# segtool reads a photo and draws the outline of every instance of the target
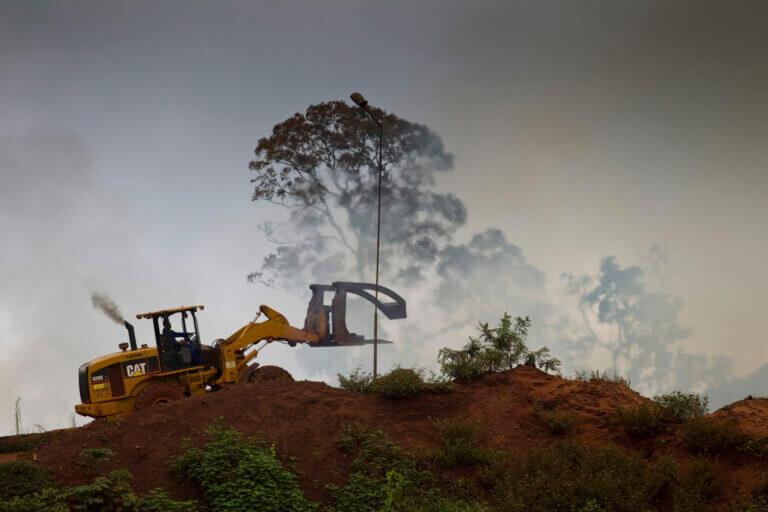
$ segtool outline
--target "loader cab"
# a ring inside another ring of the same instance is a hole
[[[137,318],[152,319],[155,338],[161,365],[164,372],[178,370],[200,365],[201,344],[196,312],[205,309],[203,305],[139,314]]]

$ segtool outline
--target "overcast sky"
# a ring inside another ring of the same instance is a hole
[[[596,275],[603,257],[613,255],[622,266],[648,266],[652,247],[666,254],[666,273],[655,275],[657,288],[681,300],[678,321],[693,332],[681,342],[689,353],[730,358],[730,378],[749,378],[768,363],[764,322],[768,284],[768,63],[768,5],[763,2],[453,2],[430,2],[66,2],[4,1],[0,9],[0,434],[10,431],[13,400],[22,397],[25,428],[65,426],[77,399],[76,371],[81,363],[113,350],[126,333],[90,307],[93,291],[109,293],[129,319],[136,313],[184,304],[206,304],[200,327],[204,341],[226,336],[246,322],[263,302],[286,314],[293,325],[301,326],[309,296],[245,282],[270,248],[256,224],[285,213],[251,201],[248,165],[255,143],[278,122],[316,102],[341,99],[358,89],[375,105],[436,130],[455,157],[455,168],[438,186],[463,198],[470,216],[459,242],[488,227],[499,227],[547,281],[536,297],[574,317],[577,307],[563,290],[561,273]],[[297,377],[335,381],[335,373],[368,361],[368,352],[314,352],[278,346],[264,352],[263,362],[285,366]],[[471,326],[444,335],[426,351],[386,348],[382,362],[432,365],[439,344],[462,345]],[[565,373],[606,363],[597,356],[572,363]],[[432,316],[409,308],[410,322],[429,324]],[[401,328],[398,348],[420,344]],[[754,394],[767,394],[768,380],[756,377]],[[142,342],[151,334],[148,325],[135,321]],[[530,314],[523,301],[512,314]]]

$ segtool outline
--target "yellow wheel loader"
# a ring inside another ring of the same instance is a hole
[[[262,304],[255,319],[225,339],[217,339],[209,345],[201,343],[197,314],[205,308],[201,305],[136,314],[137,318],[152,320],[156,346],[137,345],[133,324],[125,321],[129,342],[119,344],[120,351],[90,361],[80,366],[78,375],[81,403],[74,407],[78,414],[95,418],[130,415],[134,410],[190,396],[201,395],[230,384],[266,379],[293,380],[288,372],[273,366],[260,367],[254,360],[265,345],[280,340],[294,346],[298,343],[306,343],[313,347],[336,347],[368,344],[373,342],[348,331],[345,322],[347,294],[351,293],[371,302],[389,319],[406,318],[406,304],[404,299],[388,288],[379,285],[379,294],[392,300],[385,302],[374,298],[375,285],[369,283],[335,282],[330,285],[309,285],[312,292],[303,329],[292,327],[283,315]],[[262,313],[267,320],[256,322]],[[331,304],[326,304],[325,298],[331,295]],[[379,343],[390,343],[379,339]]]

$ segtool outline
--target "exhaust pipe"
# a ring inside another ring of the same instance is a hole
[[[131,350],[137,350],[137,344],[133,325],[127,321],[124,321],[125,326],[128,332]]]

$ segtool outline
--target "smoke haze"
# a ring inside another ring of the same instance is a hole
[[[94,292],[91,297],[91,300],[93,307],[103,312],[110,319],[119,324],[123,324],[124,319],[118,307],[114,301],[105,294]]]
[[[244,279],[272,252],[278,252],[283,278],[326,283],[356,264],[335,239],[308,240],[305,250],[295,245],[287,213],[274,205],[253,203],[248,162],[260,137],[271,134],[273,125],[314,104],[361,91],[372,104],[434,131],[427,144],[442,170],[431,175],[409,175],[425,194],[394,191],[385,198],[385,217],[402,223],[382,226],[382,282],[408,299],[408,320],[381,323],[381,336],[399,343],[379,348],[380,370],[395,364],[433,366],[440,346],[460,347],[479,321],[496,322],[503,312],[532,317],[531,346],[549,345],[566,372],[618,365],[644,393],[673,388],[711,393],[713,407],[768,389],[768,346],[763,325],[768,255],[768,144],[767,3],[758,1],[609,2],[600,0],[536,2],[495,1],[353,2],[98,2],[86,4],[9,0],[0,5],[0,387],[0,418],[10,417],[15,399],[21,395],[26,425],[65,425],[78,398],[76,372],[79,364],[115,350],[125,334],[90,306],[93,290],[110,290],[126,314],[191,304],[206,304],[200,330],[205,342],[229,335],[250,319],[261,303],[269,305],[300,326],[310,293],[299,285],[273,289]],[[371,347],[346,350],[272,347],[261,354],[262,363],[284,366],[298,379],[323,379],[331,384],[358,364],[371,369]],[[402,222],[415,205],[445,221],[446,235],[411,240],[409,253],[395,252],[393,244],[410,236]],[[373,281],[372,235],[364,237],[362,280]],[[364,211],[353,220],[359,232],[375,234],[375,217]],[[151,327],[140,320],[135,329],[140,341],[153,342]],[[359,333],[371,336],[371,318],[362,306]],[[257,228],[272,220],[277,247]],[[293,220],[310,227],[318,220],[310,215]],[[0,435],[13,427],[0,423]]]

